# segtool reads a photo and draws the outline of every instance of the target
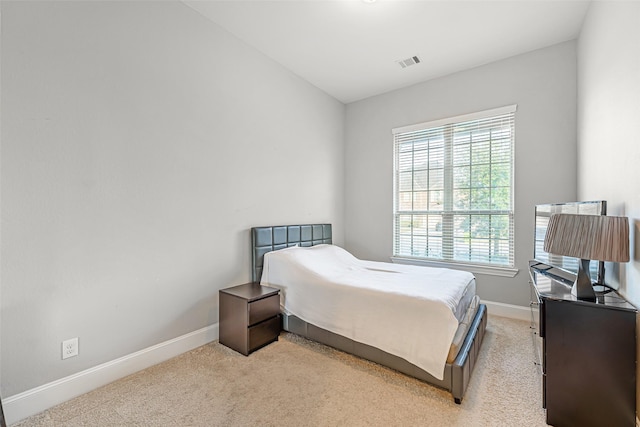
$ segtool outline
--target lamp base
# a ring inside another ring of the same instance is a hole
[[[589,268],[590,260],[582,259],[579,262],[577,277],[571,289],[571,294],[580,300],[596,302],[596,295],[592,285],[589,273]]]

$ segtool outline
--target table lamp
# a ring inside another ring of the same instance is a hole
[[[629,262],[629,231],[628,218],[611,216],[570,214],[553,214],[550,219],[544,241],[544,250],[551,254],[574,257],[579,259],[577,276],[570,293],[580,300],[595,301],[596,297],[591,281],[589,271],[589,264],[591,260],[614,262]]]

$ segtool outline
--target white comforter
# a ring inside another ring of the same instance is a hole
[[[467,287],[474,278],[471,273],[447,269],[412,266],[359,260],[345,250],[333,245],[319,245],[311,247],[294,247],[266,253],[261,283],[281,289],[281,305],[285,311],[319,327],[401,357],[442,380],[449,348],[458,325],[454,312]]]

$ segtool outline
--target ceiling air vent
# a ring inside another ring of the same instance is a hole
[[[420,59],[416,56],[414,56],[409,58],[397,61],[398,64],[403,68],[404,68],[417,64],[421,62]]]

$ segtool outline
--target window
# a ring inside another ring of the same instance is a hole
[[[394,257],[441,261],[471,265],[506,267],[511,269],[514,265],[513,161],[514,145],[514,118],[516,109],[515,105],[473,114],[394,129]]]

